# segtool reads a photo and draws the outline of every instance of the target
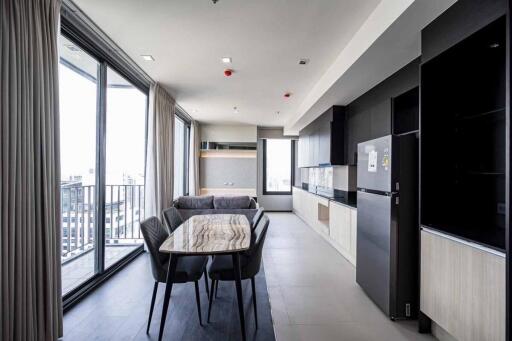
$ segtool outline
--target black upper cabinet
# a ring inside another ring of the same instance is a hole
[[[418,132],[419,128],[419,87],[416,87],[400,95],[393,98],[392,113],[393,134],[399,135]]]
[[[313,167],[327,165],[346,165],[344,135],[345,137],[345,107],[339,106],[333,106],[314,121],[299,132],[299,159],[298,161],[299,167]]]
[[[372,112],[370,108],[366,110],[359,111],[355,111],[350,110],[350,115],[348,121],[347,129],[348,133],[348,164],[353,165],[357,164],[357,147],[358,143],[370,140],[371,138],[371,120]]]
[[[505,249],[506,171],[506,17],[503,16],[422,65],[421,96],[421,224],[502,250]]]

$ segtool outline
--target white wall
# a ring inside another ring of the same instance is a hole
[[[201,124],[201,141],[220,142],[224,143],[233,142],[242,142],[246,143],[250,142],[254,143],[257,142],[257,126],[253,125],[225,125]]]

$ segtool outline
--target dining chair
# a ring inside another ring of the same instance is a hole
[[[163,211],[163,215],[170,233],[174,232],[183,222],[183,220],[178,210],[174,207],[169,207],[171,208],[166,209]],[[206,272],[206,268],[205,266],[204,272],[204,276],[205,286],[207,294],[208,300],[209,298],[209,292],[208,277]]]
[[[169,229],[170,234],[171,233],[184,222],[178,210],[174,207],[171,207],[164,210],[163,213],[164,218]]]
[[[146,333],[149,334],[150,325],[152,317],[159,282],[164,284],[166,281],[168,266],[170,259],[170,255],[159,252],[160,245],[168,238],[169,233],[157,217],[151,217],[141,223],[141,230],[145,241],[149,250],[152,274],[155,281],[151,302],[149,316]],[[201,277],[205,272],[208,258],[205,256],[184,256],[178,258],[175,277],[172,279],[173,283],[181,283],[194,282],[197,306],[200,325],[202,325],[202,321],[200,301],[199,288],[198,282]],[[208,287],[205,289],[208,291]]]
[[[251,229],[254,230],[262,217],[264,213],[264,208],[260,207],[258,209],[251,222]]]
[[[267,216],[263,216],[260,220],[256,228],[253,230],[251,238],[251,247],[240,255],[241,280],[251,279],[253,305],[256,329],[258,327],[255,282],[255,277],[258,273],[261,267],[262,253],[264,243],[269,224],[269,220]],[[211,311],[212,307],[214,288],[218,286],[218,281],[235,281],[234,277],[232,256],[228,255],[217,255],[213,260],[208,269],[209,276],[212,281],[209,304],[207,321],[210,322]]]

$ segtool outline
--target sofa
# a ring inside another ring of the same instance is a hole
[[[213,214],[244,214],[251,222],[258,209],[258,206],[255,200],[248,196],[182,196],[175,200],[174,200],[172,205],[177,209],[183,220],[186,220],[192,216],[196,215]]]

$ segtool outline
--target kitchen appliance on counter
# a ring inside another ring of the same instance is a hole
[[[419,242],[418,211],[418,145],[415,133],[410,135],[396,136],[391,135],[358,144],[357,183],[357,256],[356,281],[370,298],[392,319],[416,318],[418,310],[418,264]]]

